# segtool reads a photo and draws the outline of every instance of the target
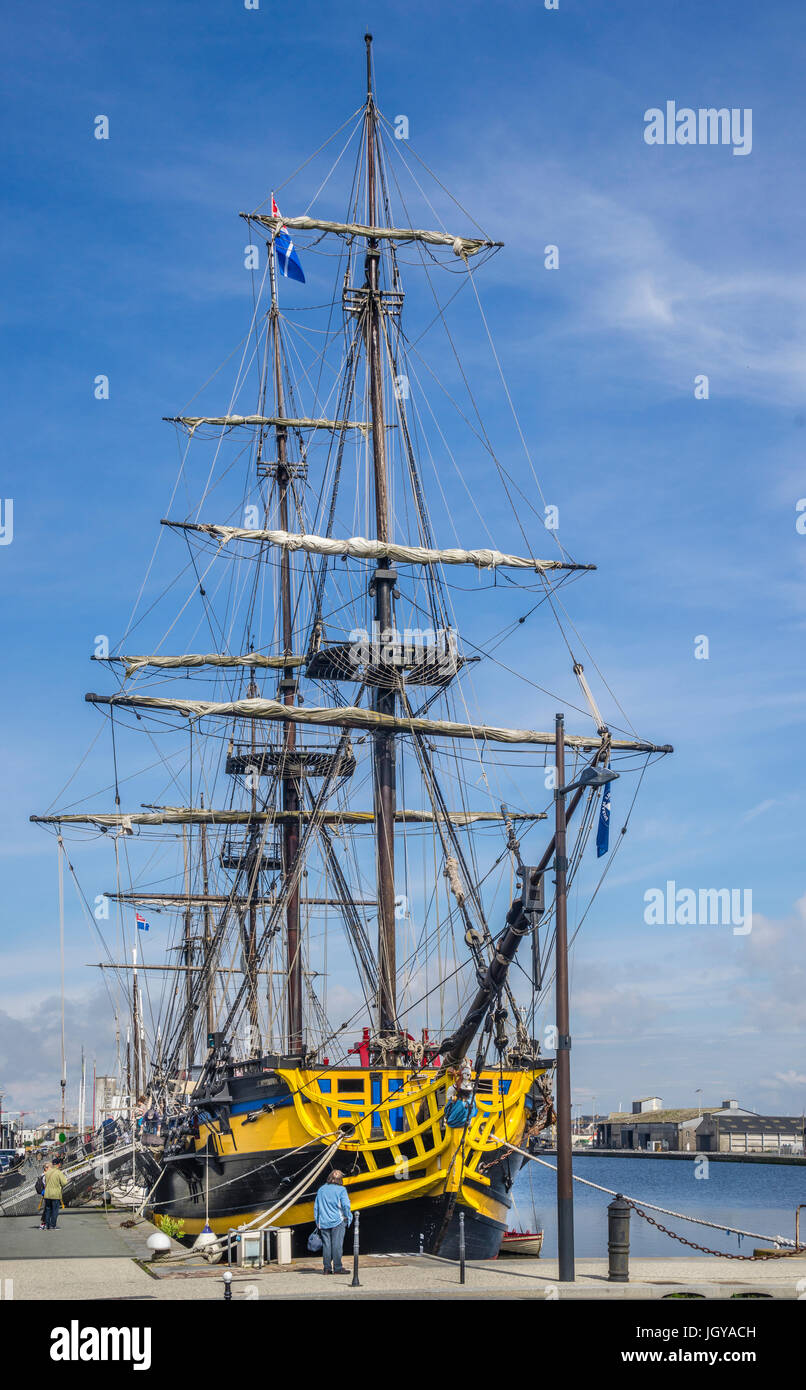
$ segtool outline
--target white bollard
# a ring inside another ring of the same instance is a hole
[[[291,1242],[292,1232],[291,1228],[277,1228],[276,1232],[277,1252],[277,1263],[282,1265],[291,1263]]]

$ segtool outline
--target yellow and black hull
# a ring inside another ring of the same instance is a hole
[[[329,1166],[341,1168],[353,1210],[361,1212],[361,1246],[364,1251],[436,1251],[450,1258],[457,1255],[458,1214],[463,1211],[468,1258],[488,1258],[497,1254],[510,1210],[509,1192],[521,1161],[500,1142],[519,1143],[538,1103],[534,1082],[547,1069],[548,1063],[529,1070],[482,1071],[477,1080],[476,1113],[465,1126],[451,1128],[444,1123],[446,1077],[433,1070],[350,1068],[319,1070],[279,1067],[233,1079],[200,1110],[198,1134],[166,1155],[163,1175],[153,1195],[153,1212],[184,1221],[184,1234],[193,1236],[208,1224],[217,1234],[260,1219],[272,1209],[271,1225],[293,1228],[295,1253],[303,1253],[312,1226],[314,1193],[327,1176],[327,1168],[306,1185],[305,1177],[337,1139],[340,1143]]]

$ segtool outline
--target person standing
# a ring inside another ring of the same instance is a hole
[[[62,1192],[68,1181],[58,1165],[54,1164],[45,1175],[44,1202],[44,1215],[45,1229],[52,1230],[56,1229],[58,1216],[62,1203]]]
[[[349,1197],[343,1185],[343,1173],[335,1168],[330,1174],[325,1184],[317,1191],[314,1207],[314,1220],[321,1234],[324,1274],[345,1274],[349,1272],[342,1264],[342,1255],[345,1232],[353,1218]]]
[[[41,1199],[41,1210],[40,1229],[45,1230],[45,1211],[44,1198],[45,1184],[52,1165],[48,1160],[44,1165],[42,1174],[37,1179],[35,1185],[35,1190],[37,1194]]]

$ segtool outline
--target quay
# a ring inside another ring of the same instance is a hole
[[[806,1251],[801,1255],[748,1262],[716,1257],[632,1258],[629,1284],[608,1283],[606,1258],[577,1259],[575,1283],[560,1283],[556,1259],[505,1258],[467,1263],[465,1285],[461,1284],[458,1264],[433,1257],[413,1255],[361,1256],[360,1287],[352,1287],[350,1277],[323,1276],[319,1257],[295,1260],[289,1265],[268,1264],[259,1269],[232,1268],[232,1300],[440,1300],[473,1299],[650,1301],[692,1294],[715,1300],[758,1296],[787,1301],[800,1299],[806,1289]],[[62,1212],[55,1232],[40,1231],[38,1217],[4,1218],[0,1227],[0,1283],[5,1299],[20,1301],[223,1301],[223,1265],[210,1265],[173,1241],[169,1255],[153,1263],[146,1243],[155,1228],[142,1218],[130,1226],[130,1212],[67,1208]]]
[[[806,1165],[806,1155],[796,1154],[722,1152],[710,1151],[632,1149],[626,1148],[609,1148],[587,1145],[574,1145],[573,1150],[574,1159],[583,1156],[596,1156],[610,1158],[639,1158],[685,1160],[692,1163],[706,1158],[710,1162],[785,1165],[791,1166]],[[556,1156],[556,1149],[539,1149],[539,1157]]]

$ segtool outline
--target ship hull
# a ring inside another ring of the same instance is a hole
[[[492,1258],[511,1219],[509,1193],[522,1160],[499,1140],[501,1135],[517,1145],[533,1113],[535,1079],[547,1069],[544,1063],[527,1072],[480,1072],[474,1113],[466,1125],[448,1126],[444,1114],[446,1078],[437,1072],[417,1074],[405,1069],[346,1068],[315,1072],[280,1065],[256,1067],[250,1076],[227,1076],[197,1100],[198,1127],[167,1146],[162,1175],[149,1203],[150,1215],[183,1222],[183,1235],[193,1238],[207,1226],[219,1235],[242,1226],[275,1226],[291,1229],[294,1255],[303,1255],[313,1223],[315,1194],[332,1168],[340,1168],[353,1211],[360,1213],[361,1250],[369,1253],[425,1252],[457,1259],[459,1252],[459,1217],[463,1212],[467,1258]]]
[[[381,1254],[423,1252],[459,1259],[460,1212],[464,1214],[465,1250],[467,1259],[489,1259],[497,1255],[512,1207],[508,1192],[521,1160],[502,1151],[490,1157],[500,1159],[501,1171],[497,1180],[472,1195],[484,1210],[474,1208],[456,1192],[394,1199],[394,1191],[380,1204],[374,1205],[370,1189],[359,1206],[361,1252]],[[205,1182],[206,1155],[167,1160],[158,1188],[154,1191],[152,1214],[169,1213],[172,1219],[183,1221],[185,1236],[195,1236],[208,1225],[216,1234],[223,1234],[243,1224],[259,1224],[262,1213],[280,1201],[304,1175],[309,1163],[301,1165],[299,1154],[270,1151],[210,1159],[209,1186]],[[298,1214],[292,1227],[292,1253],[296,1257],[306,1254],[308,1237],[314,1227],[311,1217],[315,1190],[305,1191],[294,1209]],[[345,1244],[350,1248],[350,1233]],[[288,1225],[285,1217],[279,1224]]]

